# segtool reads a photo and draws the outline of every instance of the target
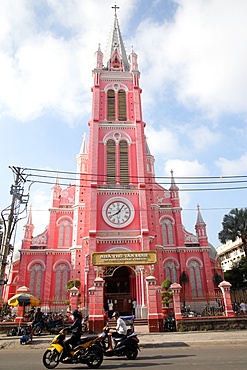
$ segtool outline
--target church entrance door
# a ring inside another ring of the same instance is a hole
[[[117,268],[114,273],[112,277],[105,277],[105,298],[104,307],[108,312],[108,304],[112,302],[113,304],[113,311],[118,311],[122,315],[131,315],[131,302],[130,279],[130,272],[128,268],[124,266],[120,266],[122,267]]]

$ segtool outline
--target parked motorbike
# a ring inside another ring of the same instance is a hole
[[[32,327],[30,326],[25,326],[27,327],[23,327],[21,330],[20,344],[23,345],[30,344],[32,341]]]
[[[90,368],[96,369],[100,366],[103,361],[103,352],[102,347],[98,343],[98,335],[87,337],[82,337],[76,346],[77,347],[71,348],[70,352],[71,360],[64,360],[68,356],[64,350],[63,342],[65,338],[65,330],[61,330],[54,338],[51,342],[51,346],[45,352],[43,356],[43,363],[46,368],[50,369],[54,369],[59,363],[70,364],[86,364]]]
[[[88,324],[88,316],[84,316],[86,317],[83,317],[82,322],[82,333],[86,333],[89,329]]]
[[[128,360],[135,360],[138,354],[138,349],[140,352],[139,344],[139,340],[136,333],[129,329],[126,336],[124,336],[120,338],[114,338],[115,344],[115,346],[113,350],[108,351],[108,336],[109,328],[105,327],[102,333],[99,337],[98,340],[101,344],[103,350],[106,357],[112,357],[117,356],[119,357],[126,356]]]
[[[55,320],[44,319],[36,323],[33,328],[33,335],[41,335],[42,332],[45,331],[49,332],[51,334],[56,334],[60,332],[63,328],[64,327],[63,320],[64,319],[60,318]]]
[[[176,323],[174,315],[170,315],[164,318],[164,331],[167,332],[171,332],[176,331]]]

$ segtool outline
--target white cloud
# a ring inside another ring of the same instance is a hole
[[[216,161],[215,162],[216,165],[219,169],[220,175],[226,176],[237,175],[242,175],[246,173],[247,173],[247,153],[246,153],[239,158],[233,160],[229,160],[225,158],[220,158]]]
[[[18,2],[12,0],[0,4],[0,63],[1,67],[0,74],[0,118],[7,115],[19,120],[26,121],[34,119],[50,110],[57,112],[65,120],[71,122],[90,116],[91,105],[90,98],[90,89],[92,82],[91,71],[94,65],[94,53],[97,49],[99,41],[106,43],[106,37],[113,19],[112,2],[108,0],[102,3],[97,0],[73,1],[65,1],[49,0],[47,5],[23,0]],[[135,2],[128,2],[121,12],[121,17],[127,20],[126,13],[135,6]],[[104,13],[105,21],[102,26],[102,14],[107,5],[111,11]]]
[[[93,55],[100,41],[103,52],[112,22],[113,11],[105,12],[106,7],[111,7],[113,3],[109,0],[102,2],[98,0],[68,1],[49,0],[46,4],[39,4],[25,0],[19,1],[9,0],[0,4],[0,62],[2,67],[0,73],[0,116],[7,115],[23,120],[30,120],[53,108],[68,120],[76,120],[84,114],[88,115],[90,110],[89,89],[92,83],[90,72],[93,66]],[[247,28],[246,16],[247,4],[246,0],[214,0],[210,1],[198,0],[173,0],[179,5],[173,21],[152,19],[152,13],[148,13],[136,30],[130,30],[131,15],[137,5],[141,6],[141,1],[125,1],[118,14],[124,39],[127,45],[134,45],[135,51],[139,54],[140,68],[142,72],[142,84],[145,89],[144,106],[158,104],[172,86],[178,100],[191,109],[197,108],[203,110],[208,114],[216,116],[227,112],[247,114],[245,97],[247,93],[247,45],[245,39]]]
[[[174,153],[174,150],[179,147],[179,143],[176,132],[172,131],[165,127],[160,129],[155,130],[153,127],[149,126],[146,130],[147,141],[152,153],[152,155],[156,156],[157,155],[165,155],[167,156]]]
[[[204,125],[196,127],[196,125],[184,123],[185,124],[173,124],[171,128],[164,127],[155,129],[155,126],[147,126],[146,130],[147,136],[147,141],[153,155],[162,158],[161,156],[165,156],[164,161],[169,157],[174,157],[174,154],[181,160],[189,159],[197,153],[197,155],[201,152],[208,150],[219,142],[221,138],[221,134]]]
[[[194,149],[198,151],[207,150],[213,145],[217,144],[220,140],[221,138],[221,134],[211,130],[207,127],[207,126],[204,125],[197,127],[187,127],[187,132],[186,134],[189,139],[189,141],[192,145]]]
[[[150,88],[147,100],[154,96],[157,100],[157,95],[162,94],[171,81],[173,83],[178,100],[192,109],[197,108],[202,109],[209,114],[215,116],[229,112],[236,113],[247,113],[246,99],[247,89],[247,46],[246,42],[247,24],[246,20],[247,4],[246,0],[214,0],[210,1],[200,0],[178,0],[179,5],[174,22],[170,23],[155,23],[149,19],[145,20],[139,27],[137,35],[137,43],[140,50],[140,59],[144,68],[144,79]]]
[[[201,164],[196,160],[192,161],[176,159],[172,159],[174,160],[170,160],[166,161],[165,168],[165,172],[167,175],[170,174],[170,171],[173,170],[174,176],[175,178],[178,177],[203,176],[209,175],[208,174],[208,170],[206,165],[205,164]]]

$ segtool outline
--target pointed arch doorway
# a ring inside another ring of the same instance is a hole
[[[125,266],[117,266],[112,269],[112,275],[110,276],[106,274],[104,278],[105,282],[105,290],[104,295],[105,299],[104,306],[107,311],[108,309],[108,302],[112,300],[113,306],[113,311],[119,311],[121,315],[130,315],[132,312],[132,306],[131,302],[135,295],[134,286],[135,288],[135,279],[132,278],[133,274],[133,270],[129,267]]]

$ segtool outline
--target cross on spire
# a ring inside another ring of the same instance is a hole
[[[111,8],[114,9],[115,9],[115,16],[116,14],[117,9],[119,9],[119,8],[116,4],[115,2],[115,5]]]

